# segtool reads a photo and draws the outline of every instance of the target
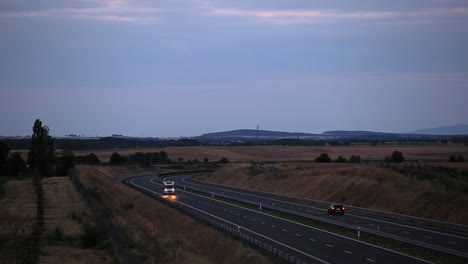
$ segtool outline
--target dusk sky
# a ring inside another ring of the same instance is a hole
[[[329,130],[367,130],[387,132],[408,132],[418,129],[468,123],[468,0],[321,1],[272,0],[268,1],[237,0],[225,1],[193,0],[136,1],[114,0],[1,0],[0,8],[0,136],[31,135],[34,120],[38,118],[50,127],[52,135],[78,134],[106,136],[113,134],[160,137],[181,136],[196,136],[204,133],[244,128],[287,131],[318,133]]]

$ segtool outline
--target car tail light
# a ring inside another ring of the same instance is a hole
[[[345,210],[346,209],[343,205],[342,209]]]
[[[333,207],[330,209],[334,210],[336,208]]]

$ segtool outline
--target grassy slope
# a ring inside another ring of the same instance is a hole
[[[449,181],[453,184],[467,184],[467,179],[462,177],[454,178],[448,178],[442,173],[442,178],[426,180],[420,180],[405,174],[397,169],[388,168],[373,164],[324,164],[310,163],[282,164],[278,166],[285,172],[263,173],[252,170],[250,164],[231,164],[214,173],[211,177],[200,178],[210,182],[219,183],[306,198],[346,203],[358,206],[436,219],[458,223],[468,224],[468,197],[465,192],[457,190],[446,190],[444,182]],[[443,166],[466,172],[468,168],[468,164],[446,164],[431,164],[426,170],[433,170],[432,166],[438,167]]]
[[[75,189],[68,177],[52,177],[43,179],[44,197],[44,204],[45,212],[44,216],[45,224],[45,232],[44,230],[46,244],[42,251],[41,263],[102,263],[112,263],[114,257],[105,250],[93,249],[84,249],[80,247],[81,223],[83,221],[91,222],[90,215],[80,195]],[[61,230],[62,233],[57,237],[56,230]]]
[[[120,168],[85,166],[79,166],[77,169],[84,184],[89,187],[94,188],[100,193],[102,200],[110,209],[114,223],[121,227],[131,239],[134,247],[147,256],[149,262],[170,263],[269,263],[270,260],[250,249],[245,247],[240,243],[224,236],[201,224],[171,208],[121,183],[116,176],[124,171]]]
[[[32,180],[10,180],[4,184],[5,196],[4,198],[0,199],[0,263],[16,263],[16,259],[20,257],[21,252],[21,246],[18,244],[25,239],[31,234],[31,230],[36,214],[36,210],[35,195]]]

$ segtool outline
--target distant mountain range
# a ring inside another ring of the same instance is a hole
[[[410,132],[410,134],[432,135],[468,135],[468,124],[458,124],[456,125],[439,127],[426,129],[423,129]]]
[[[217,138],[257,138],[257,130],[249,129],[240,129],[236,130],[221,132],[217,132],[204,134],[198,137],[202,139],[207,138],[212,138],[210,139]],[[258,133],[259,138],[265,139],[266,138],[307,138],[320,136],[316,134],[305,133],[293,132],[271,131],[263,130],[259,130]]]
[[[266,130],[259,130],[257,135],[257,130],[251,129],[243,129],[228,131],[203,134],[197,138],[201,140],[224,140],[228,139],[235,140],[250,140],[258,138],[261,139],[313,139],[325,139],[348,138],[384,139],[397,139],[406,138],[410,139],[419,138],[425,138],[435,136],[467,135],[468,135],[468,125],[455,125],[453,126],[441,127],[429,129],[424,129],[406,133],[391,133],[367,131],[350,131],[344,130],[326,131],[321,134],[317,134],[297,132],[270,131]]]

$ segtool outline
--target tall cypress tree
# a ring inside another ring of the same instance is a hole
[[[37,170],[41,176],[50,176],[52,171],[53,164],[54,158],[54,150],[52,138],[49,135],[49,129],[47,126],[43,126],[41,121],[38,119],[34,122],[32,138],[31,143],[31,150],[28,154],[28,162],[31,168]]]

